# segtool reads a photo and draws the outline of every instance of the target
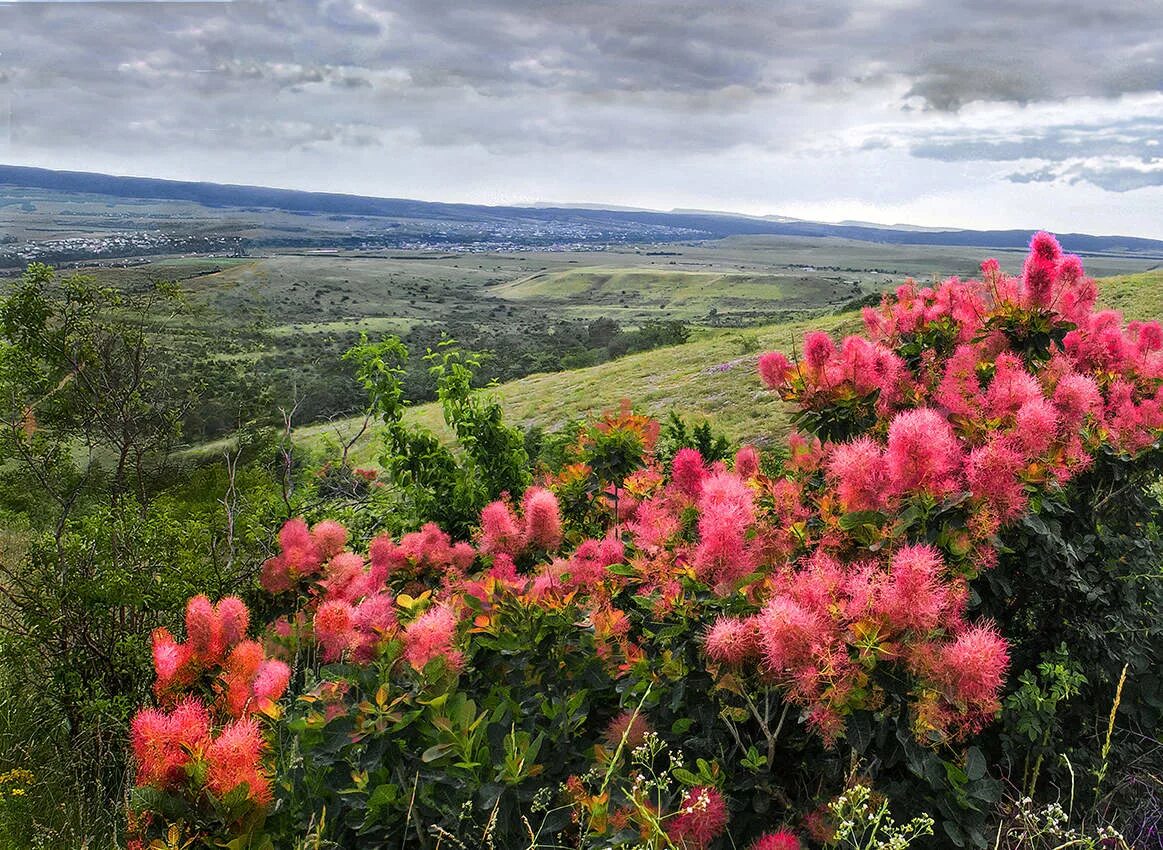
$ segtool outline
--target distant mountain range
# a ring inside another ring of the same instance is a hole
[[[496,225],[512,221],[526,228],[544,223],[558,229],[574,226],[589,232],[618,232],[622,241],[641,228],[644,241],[668,241],[768,234],[805,237],[831,237],[886,244],[959,246],[1017,250],[1027,246],[1031,233],[1026,230],[943,230],[902,225],[887,226],[858,222],[824,223],[773,216],[759,217],[698,210],[657,211],[587,205],[559,206],[494,206],[444,203],[200,182],[190,182],[0,165],[0,195],[4,186],[41,189],[124,199],[196,202],[207,207],[248,210],[275,210],[303,214],[342,215],[451,224]],[[1068,233],[1058,235],[1066,250],[1082,254],[1131,254],[1163,257],[1163,241],[1144,238]]]

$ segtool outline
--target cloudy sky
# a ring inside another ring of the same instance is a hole
[[[112,2],[0,0],[0,163],[439,200],[493,203],[580,202],[971,227],[1031,227],[1163,237],[1163,4],[1157,0],[1036,1],[783,0],[315,0],[234,0],[230,2]]]

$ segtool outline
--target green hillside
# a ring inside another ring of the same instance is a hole
[[[859,326],[859,314],[853,312],[739,330],[706,330],[687,344],[633,355],[586,369],[534,375],[495,388],[510,421],[524,425],[537,424],[551,431],[585,414],[615,407],[625,397],[643,412],[664,417],[673,407],[708,420],[736,441],[751,440],[761,444],[778,439],[788,430],[781,403],[762,387],[754,369],[759,353],[773,349],[792,351],[807,330],[819,328],[837,335],[852,332]],[[1131,319],[1163,318],[1163,269],[1101,280],[1103,303],[1122,311]],[[306,445],[319,445],[330,435],[352,433],[354,419],[304,428],[296,434]],[[410,414],[414,421],[440,433],[444,431],[438,404],[417,406]],[[371,463],[376,452],[375,440],[364,437],[353,456],[361,463]]]
[[[558,271],[542,271],[488,288],[493,297],[513,302],[530,302],[565,310],[568,315],[583,317],[606,316],[630,323],[661,316],[701,320],[709,315],[727,315],[739,317],[771,315],[776,310],[816,309],[822,304],[834,304],[862,294],[861,285],[838,274],[827,276],[811,271],[768,273],[668,270],[655,267],[607,268],[594,266]]]

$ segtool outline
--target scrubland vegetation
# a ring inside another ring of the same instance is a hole
[[[1153,276],[1097,283],[1046,234],[1037,234],[1017,276],[987,260],[975,278],[902,286],[867,307],[754,328],[699,327],[690,342],[635,354],[611,350],[612,326],[581,318],[614,361],[481,390],[490,360],[468,344],[407,344],[369,322],[325,368],[362,409],[336,431],[300,432],[280,390],[246,383],[264,327],[219,334],[239,358],[212,347],[190,292],[138,282],[115,289],[33,265],[0,305],[2,421],[0,593],[0,847],[418,847],[588,848],[1161,847],[1161,741],[1163,333]],[[421,373],[431,405],[410,409]],[[190,450],[190,434],[232,437]]]

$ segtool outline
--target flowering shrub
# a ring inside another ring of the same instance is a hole
[[[262,644],[246,638],[250,612],[241,600],[228,596],[214,605],[204,595],[190,599],[186,613],[186,641],[180,643],[164,628],[153,634],[153,656],[156,673],[155,690],[159,706],[140,710],[131,724],[131,749],[137,769],[135,807],[140,814],[131,821],[131,831],[139,833],[130,846],[144,846],[143,837],[163,825],[167,834],[175,822],[199,835],[213,835],[215,830],[247,834],[259,824],[272,798],[272,782],[268,761],[269,751],[260,721],[280,716],[277,704],[290,682],[291,668],[283,661],[269,657]]]
[[[363,553],[351,550],[342,525],[291,520],[279,534],[280,551],[262,567],[262,585],[291,613],[268,626],[263,644],[246,640],[246,611],[233,601],[191,600],[185,644],[162,632],[154,639],[160,708],[143,710],[133,728],[139,786],[180,798],[198,817],[199,837],[302,835],[323,823],[341,845],[363,840],[557,843],[572,846],[712,847],[725,835],[763,850],[798,846],[797,833],[830,842],[819,808],[861,760],[910,805],[937,805],[953,843],[984,843],[982,817],[999,792],[975,738],[996,719],[1014,647],[975,607],[998,567],[1002,537],[1062,494],[1103,457],[1132,465],[1151,451],[1163,427],[1163,335],[1157,323],[1123,325],[1116,314],[1094,311],[1096,287],[1048,234],[1037,234],[1021,278],[1006,277],[988,260],[981,280],[903,286],[864,316],[866,333],[836,343],[823,333],[808,334],[800,361],[772,352],[758,359],[761,380],[796,408],[799,427],[779,474],[766,473],[755,448],[744,446],[729,464],[684,447],[665,460],[658,452],[659,424],[625,408],[582,428],[565,465],[522,493],[504,492],[481,511],[471,540],[455,540],[433,523],[398,540],[377,536]],[[289,682],[288,660],[303,668],[302,685],[284,715],[273,705]],[[150,796],[143,798],[142,828],[158,828],[173,816]],[[265,748],[261,722],[279,720],[279,751]]]

